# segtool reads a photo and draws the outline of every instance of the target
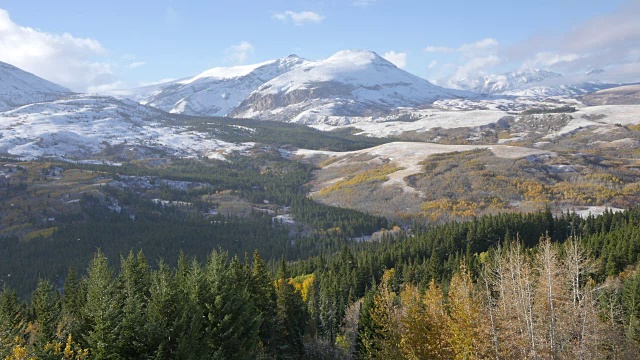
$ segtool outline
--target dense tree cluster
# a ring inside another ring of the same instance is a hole
[[[122,258],[119,272],[115,274],[102,253],[97,253],[89,266],[86,278],[79,280],[72,271],[66,281],[64,294],[60,296],[55,293],[52,284],[44,279],[39,282],[29,306],[21,303],[14,292],[5,288],[0,297],[0,357],[4,359],[85,359],[132,359],[137,358],[176,359],[251,359],[257,357],[300,358],[304,352],[303,342],[306,320],[305,308],[300,295],[289,281],[284,261],[279,271],[280,278],[275,282],[264,261],[255,253],[251,266],[235,257],[230,260],[226,253],[213,252],[203,266],[198,262],[181,258],[175,270],[162,263],[152,271],[142,253]]]
[[[454,223],[428,228],[415,228],[396,238],[389,236],[378,242],[356,243],[293,263],[271,258],[271,266],[255,253],[252,259],[241,259],[216,250],[204,262],[180,257],[175,268],[162,262],[151,266],[141,253],[122,258],[117,271],[111,267],[102,252],[94,256],[85,277],[79,279],[72,270],[59,292],[48,280],[40,280],[29,302],[23,302],[12,289],[5,288],[0,299],[0,355],[9,358],[183,358],[379,358],[384,359],[461,358],[636,358],[640,352],[640,271],[636,270],[637,252],[631,256],[636,239],[629,234],[637,233],[640,208],[583,219],[571,214],[553,218],[550,213],[490,215],[471,222]]]
[[[256,249],[268,259],[274,259],[284,255],[287,261],[338,249],[352,237],[367,235],[387,226],[386,219],[357,211],[320,204],[307,198],[304,184],[309,181],[313,166],[284,159],[273,151],[252,157],[244,156],[231,157],[232,162],[185,159],[174,159],[161,166],[128,163],[121,166],[58,163],[39,164],[38,171],[30,169],[31,175],[49,174],[54,171],[74,174],[87,182],[96,177],[109,177],[120,182],[127,178],[146,177],[154,181],[177,181],[192,182],[207,185],[186,189],[159,186],[153,189],[142,189],[134,187],[99,186],[89,187],[95,191],[78,194],[79,212],[57,212],[52,222],[35,221],[41,212],[46,220],[54,207],[49,196],[40,189],[21,189],[21,198],[0,197],[11,212],[20,211],[8,204],[15,201],[22,209],[26,224],[18,223],[6,224],[12,227],[38,226],[29,236],[0,236],[0,286],[5,283],[15,287],[20,296],[28,295],[40,276],[46,275],[59,288],[69,265],[81,272],[97,248],[101,248],[112,262],[130,251],[144,250],[146,255],[154,259],[163,258],[168,264],[175,265],[180,251],[201,261],[214,249],[222,248],[232,254],[241,256]],[[249,204],[262,204],[266,200],[280,208],[288,207],[296,222],[295,230],[275,220],[266,212],[253,211],[246,215],[203,215],[216,205],[205,198],[220,191],[230,191]],[[42,210],[35,211],[35,205],[20,205],[21,199],[31,199],[42,196]],[[152,202],[153,198],[183,202],[186,206],[165,206]],[[61,208],[68,207],[68,191],[53,197],[62,197]]]

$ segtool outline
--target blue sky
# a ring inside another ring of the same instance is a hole
[[[609,0],[501,1],[316,0],[154,1],[50,1],[2,0],[0,6],[0,59],[79,91],[128,87],[193,75],[212,67],[260,62],[294,53],[307,59],[323,59],[342,49],[363,49],[375,51],[416,75],[444,84],[453,79],[485,73],[517,70],[527,67],[538,67],[568,73],[581,74],[594,67],[610,68],[617,78],[636,78],[640,56],[640,1]]]

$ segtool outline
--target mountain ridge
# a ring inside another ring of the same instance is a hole
[[[474,94],[453,89],[442,88],[399,68],[374,52],[363,50],[342,50],[326,59],[315,61],[307,60],[294,55],[257,64],[223,68],[219,67],[206,70],[195,76],[148,87],[112,92],[111,94],[127,97],[172,113],[205,116],[234,116],[308,123],[318,122],[318,114],[359,116],[365,112],[386,113],[396,107],[414,107],[424,105],[443,98],[473,97]],[[269,108],[270,113],[256,114],[257,109]],[[283,110],[273,107],[274,103],[290,107]]]
[[[613,86],[610,84],[605,84],[596,80],[584,81],[575,83],[565,79],[562,74],[546,70],[535,68],[531,68],[518,71],[495,74],[489,74],[466,78],[455,81],[453,85],[459,88],[475,92],[484,95],[500,95],[537,98],[555,96],[577,96]],[[604,71],[592,71],[587,75],[596,75]]]
[[[54,100],[70,94],[73,92],[66,88],[37,76],[5,62],[0,62],[0,79],[3,79],[0,83],[0,111],[6,110],[28,104],[38,102]]]

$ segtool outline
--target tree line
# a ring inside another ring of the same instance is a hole
[[[3,357],[34,356],[40,358],[242,358],[322,359],[339,358],[384,359],[461,358],[638,358],[640,339],[640,274],[637,269],[636,237],[621,235],[637,233],[640,211],[636,208],[620,213],[605,212],[602,216],[583,218],[570,214],[554,217],[548,211],[535,214],[507,214],[425,228],[418,226],[397,237],[390,235],[378,242],[346,244],[340,249],[291,262],[280,259],[263,260],[257,253],[242,260],[223,251],[214,251],[204,262],[181,256],[175,267],[162,262],[149,264],[142,253],[121,258],[118,268],[111,267],[103,253],[96,254],[81,280],[72,270],[60,290],[47,280],[39,281],[30,301],[22,301],[12,289],[5,288],[0,299],[0,332]]]

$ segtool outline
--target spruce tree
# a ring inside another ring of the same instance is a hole
[[[278,279],[276,284],[277,304],[276,302],[277,336],[276,343],[278,358],[283,359],[297,359],[302,357],[304,353],[304,349],[303,338],[306,325],[306,310],[300,294],[296,292],[293,286],[289,283],[290,275],[283,256],[278,271]]]
[[[36,354],[41,358],[48,358],[46,349],[48,344],[53,344],[56,339],[56,330],[59,319],[60,309],[58,299],[55,298],[53,292],[53,285],[47,280],[40,279],[33,294],[32,304],[37,326],[35,341]]]
[[[251,297],[262,320],[259,333],[260,340],[267,353],[273,356],[276,355],[274,344],[274,340],[276,336],[276,295],[272,273],[268,269],[264,261],[256,250],[253,255],[253,267],[251,275],[250,289]]]
[[[108,360],[121,358],[117,352],[118,326],[122,318],[121,311],[117,298],[117,291],[111,270],[104,255],[99,251],[94,257],[88,269],[88,276],[86,280],[87,294],[86,302],[84,308],[84,312],[88,325],[88,330],[84,335],[84,339],[88,346],[91,358],[98,360]]]
[[[121,268],[118,281],[118,300],[122,313],[121,319],[118,325],[118,334],[117,347],[121,355],[125,358],[138,358],[143,355],[148,351],[148,346],[145,342],[146,333],[144,327],[148,301],[149,273],[148,265],[145,258],[141,252],[135,257],[131,251],[127,258],[121,259]]]

